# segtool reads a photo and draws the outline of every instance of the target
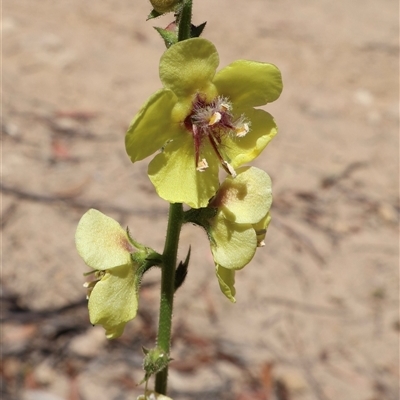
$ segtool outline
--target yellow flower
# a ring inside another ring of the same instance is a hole
[[[257,247],[263,246],[266,230],[271,218],[269,212],[272,202],[271,180],[267,173],[255,167],[242,167],[237,170],[238,176],[234,179],[228,176],[222,184],[215,197],[210,203],[209,207],[216,208],[218,213],[209,221],[210,225],[208,231],[213,256],[216,267],[216,273],[222,291],[233,303],[235,294],[234,284],[235,271],[241,269],[250,262],[254,255]]]
[[[77,251],[87,265],[94,269],[95,280],[86,284],[89,300],[88,304],[90,321],[93,325],[102,325],[106,331],[107,338],[114,339],[122,335],[126,323],[136,316],[138,305],[138,278],[137,273],[138,264],[133,258],[134,246],[127,232],[115,220],[92,208],[83,215],[78,225],[75,237]]]
[[[219,61],[217,50],[211,42],[201,38],[193,38],[173,44],[163,55],[160,62],[160,78],[164,88],[152,95],[133,120],[126,135],[126,150],[132,162],[141,160],[162,149],[149,164],[148,174],[160,197],[172,203],[185,203],[194,208],[206,207],[210,198],[214,196],[219,186],[219,166],[234,177],[237,168],[257,157],[277,132],[276,124],[270,114],[254,107],[262,106],[277,99],[282,91],[282,83],[280,71],[272,64],[243,60],[239,60],[216,72]]]

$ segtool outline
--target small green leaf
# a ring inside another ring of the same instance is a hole
[[[151,349],[146,349],[146,352],[143,347],[143,349],[145,356],[143,364],[143,368],[145,372],[145,376],[140,384],[146,381],[153,375],[163,370],[169,363],[172,359],[162,350],[158,347]]]
[[[176,270],[174,286],[175,286],[175,293],[179,287],[183,284],[185,280],[187,275],[191,252],[191,247],[189,247],[189,249],[188,253],[184,262],[181,261],[178,266]]]
[[[152,251],[147,255],[146,260],[147,261],[152,263],[152,265],[161,265],[163,260],[162,259],[162,255],[154,251]]]
[[[163,39],[167,48],[168,48],[174,44],[177,43],[178,39],[177,34],[175,31],[172,31],[157,27],[154,27]]]
[[[207,22],[205,22],[201,24],[197,26],[196,26],[192,24],[191,27],[191,37],[200,37],[205,27]]]
[[[147,20],[148,20],[152,19],[157,18],[162,15],[164,14],[160,13],[153,9],[149,15],[148,14]]]
[[[215,217],[217,213],[217,208],[209,207],[195,209],[191,209],[184,212],[184,223],[192,223],[196,225],[201,226],[207,231],[209,230],[209,220]]]

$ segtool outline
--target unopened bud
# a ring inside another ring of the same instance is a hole
[[[175,10],[177,5],[183,1],[181,0],[150,0],[151,3],[154,9],[155,10],[159,13],[163,14],[164,13],[170,12]]]

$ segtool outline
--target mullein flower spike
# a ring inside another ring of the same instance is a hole
[[[237,176],[234,180],[230,175],[225,179],[214,198],[210,202],[209,207],[218,209],[216,215],[210,220],[207,229],[210,240],[211,249],[216,267],[216,272],[222,292],[233,302],[235,302],[235,293],[234,282],[235,270],[241,269],[250,262],[254,255],[257,247],[263,246],[266,230],[271,218],[269,212],[272,202],[271,180],[267,173],[255,167],[242,167],[237,170]]]
[[[102,325],[106,331],[106,338],[113,339],[119,337],[123,332],[126,323],[136,316],[138,305],[138,281],[137,270],[139,266],[132,256],[135,249],[127,232],[115,220],[92,208],[83,215],[78,225],[75,237],[76,245],[79,254],[87,265],[93,269],[95,279],[85,284],[88,289],[88,303],[90,322],[94,325]]]
[[[148,174],[160,197],[172,203],[185,203],[194,208],[206,207],[210,198],[214,196],[219,186],[218,176],[220,167],[233,177],[237,174],[236,168],[251,161],[257,157],[277,132],[277,127],[271,115],[263,110],[253,108],[275,101],[279,97],[282,90],[281,72],[272,64],[243,60],[236,61],[216,73],[219,62],[219,57],[216,49],[212,43],[202,38],[193,38],[173,44],[160,59],[160,78],[164,88],[152,95],[132,121],[127,133],[125,142],[127,152],[133,162],[141,160],[162,149],[149,164]]]

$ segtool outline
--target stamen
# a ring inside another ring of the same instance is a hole
[[[234,179],[237,175],[237,174],[233,167],[227,162],[228,161],[223,160],[222,165],[226,172],[228,172]]]
[[[86,275],[90,275],[88,274],[94,273],[96,279],[84,283],[83,286],[84,287],[87,289],[87,294],[86,299],[89,299],[90,296],[92,291],[97,283],[100,281],[105,274],[107,272],[105,271],[94,270],[89,273],[84,274]]]
[[[250,121],[243,115],[236,119],[232,113],[232,105],[227,97],[219,96],[212,101],[208,103],[204,95],[198,93],[194,99],[191,113],[184,119],[184,126],[193,136],[196,170],[203,173],[209,166],[205,158],[201,158],[204,141],[208,139],[218,159],[225,171],[233,177],[237,175],[234,169],[225,159],[225,155],[223,151],[225,137],[234,136],[240,138],[245,136],[250,130]]]
[[[217,123],[221,120],[222,116],[220,112],[215,112],[211,117],[209,121],[208,125],[211,126]]]
[[[83,284],[83,287],[88,288],[93,288],[96,284],[96,283],[100,281],[102,279],[97,279],[97,280],[86,282]]]
[[[202,138],[201,133],[198,128],[197,125],[193,124],[192,129],[193,133],[193,137],[195,150],[195,160],[197,166],[199,164],[201,143]]]
[[[267,231],[266,229],[259,229],[261,230],[257,230],[256,233],[257,236],[262,235],[266,236],[265,235]],[[261,239],[263,240],[257,241],[257,247],[264,247],[265,245],[264,239]]]
[[[202,159],[202,160],[198,162],[197,167],[197,171],[202,172],[203,172],[208,168],[208,164],[205,158]]]
[[[232,107],[231,106],[229,103],[221,103],[220,106],[220,110],[221,112],[225,112],[230,111]]]
[[[243,125],[242,126],[235,129],[236,135],[238,137],[243,137],[249,132],[250,128],[248,123],[243,123]]]

